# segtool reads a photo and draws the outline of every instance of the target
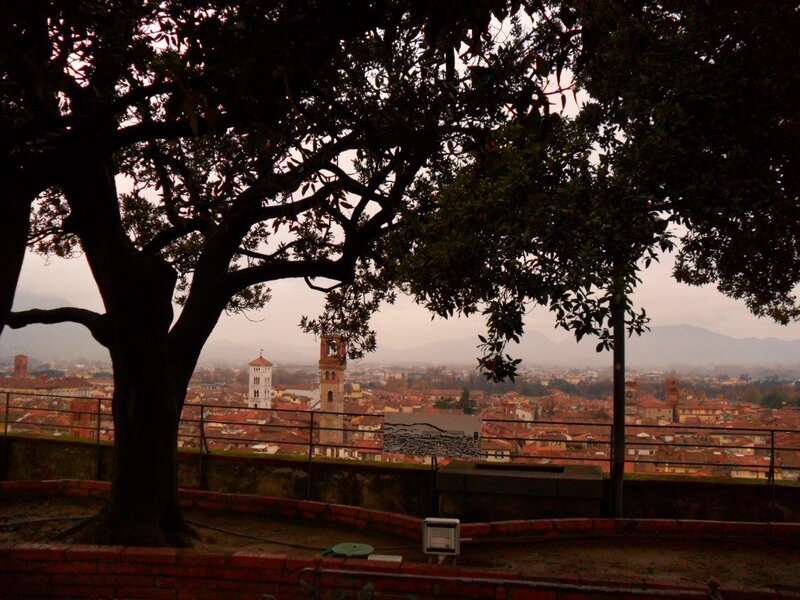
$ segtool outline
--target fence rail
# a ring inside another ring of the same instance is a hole
[[[203,455],[219,452],[247,452],[255,454],[294,455],[304,457],[310,464],[316,456],[362,460],[407,461],[408,456],[386,452],[383,446],[384,415],[379,413],[337,413],[305,409],[264,409],[210,404],[186,404],[180,420],[178,442],[180,447],[197,450],[202,467]],[[800,477],[800,430],[787,428],[727,427],[701,425],[670,424],[666,425],[629,425],[627,429],[625,459],[627,472],[662,474],[693,474],[754,479],[773,484],[778,480],[797,482]],[[482,419],[479,452],[486,462],[521,464],[574,463],[597,465],[607,472],[611,467],[612,427],[610,423],[505,419]],[[18,434],[86,440],[98,446],[98,473],[101,444],[113,441],[113,423],[110,398],[99,398],[3,392],[3,413],[2,475],[8,472],[8,435]],[[414,461],[435,463],[434,457],[416,456]]]

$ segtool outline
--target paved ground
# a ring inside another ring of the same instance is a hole
[[[580,578],[589,581],[647,581],[704,586],[711,577],[718,579],[724,587],[751,589],[774,589],[788,586],[800,591],[800,541],[775,543],[757,539],[715,539],[622,537],[596,538],[577,537],[538,541],[474,544],[463,544],[459,563],[463,565],[508,568],[543,577]],[[399,537],[355,530],[334,524],[269,518],[257,515],[196,510],[186,512],[188,520],[195,522],[202,539],[196,544],[213,552],[244,549],[310,558],[339,542],[360,542],[372,545],[378,554],[401,554],[405,561],[426,561],[419,546]],[[97,501],[74,498],[57,498],[37,501],[0,501],[0,541],[21,540],[40,542],[58,541],[61,534],[78,521],[69,519],[93,514],[101,506]]]

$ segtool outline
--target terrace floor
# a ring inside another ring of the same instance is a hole
[[[507,569],[535,577],[593,582],[606,581],[705,586],[710,578],[716,578],[725,587],[754,590],[800,589],[800,540],[775,541],[761,538],[739,538],[709,539],[689,537],[561,537],[546,540],[490,541],[474,544],[463,543],[459,565]],[[341,542],[360,542],[372,545],[379,554],[401,555],[406,563],[427,561],[419,545],[400,537],[349,528],[334,523],[272,518],[258,515],[194,509],[186,509],[186,518],[195,523],[201,536],[197,546],[211,552],[245,550],[312,559],[323,550]],[[90,498],[56,497],[47,499],[0,499],[0,541],[57,542],[62,533],[76,523],[78,517],[89,516],[99,509],[100,501]]]

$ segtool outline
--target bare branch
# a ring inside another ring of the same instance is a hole
[[[282,191],[293,191],[313,173],[319,171],[334,157],[348,150],[355,149],[355,142],[358,136],[356,132],[350,132],[323,147],[311,156],[307,157],[298,165],[288,171],[275,176],[276,183]]]
[[[167,170],[163,154],[154,140],[149,140],[147,144],[148,151],[151,156],[155,170],[162,192],[162,197],[167,217],[169,221],[172,225],[178,225],[180,220],[175,203],[172,181]]]
[[[72,307],[63,307],[54,309],[34,309],[10,313],[7,319],[6,325],[14,330],[33,324],[52,324],[72,322],[84,325],[98,342],[107,347],[108,343],[108,337],[106,329],[106,315],[85,309]]]
[[[298,246],[301,240],[296,239],[289,242],[280,244],[274,252],[270,254],[266,254],[242,248],[238,249],[237,254],[259,260],[267,261],[276,259],[285,254],[292,248]]]
[[[325,293],[328,293],[341,287],[345,284],[343,282],[339,282],[331,286],[325,287],[318,286],[312,283],[310,277],[304,277],[304,280],[307,286],[311,289]]]
[[[148,243],[143,246],[142,252],[147,253],[154,253],[158,252],[173,242],[193,232],[203,232],[207,231],[207,223],[200,219],[183,219],[177,226],[159,231]]]
[[[339,259],[335,260],[316,259],[312,260],[274,260],[228,273],[226,285],[228,293],[234,294],[252,285],[283,279],[296,278],[324,278],[345,283],[353,279],[355,261]]]

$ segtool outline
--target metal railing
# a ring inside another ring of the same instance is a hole
[[[733,472],[738,468],[739,477],[765,480],[773,484],[776,478],[797,481],[800,475],[800,430],[785,428],[738,427],[672,424],[661,425],[627,425],[625,463],[634,466],[634,472],[664,474],[693,474],[705,468],[709,475],[734,477]],[[532,460],[536,462],[551,460],[597,465],[609,473],[612,461],[612,423],[557,421],[525,421],[510,419],[484,419],[482,441],[499,440],[512,444],[513,450],[501,456],[512,461]],[[699,451],[710,450],[715,459],[689,460],[681,449]],[[499,424],[499,428],[511,428],[514,434],[493,434],[491,424]],[[723,439],[733,437],[749,439],[748,443],[722,443]],[[529,442],[540,446],[539,452],[533,453],[523,451]],[[592,456],[579,450],[596,447],[603,449]],[[540,435],[524,435],[526,429],[546,430]],[[761,457],[765,460],[742,461],[747,456]],[[782,438],[791,439],[793,446],[780,442]],[[790,453],[791,460],[783,459],[783,453]],[[575,438],[575,429],[585,432]],[[597,431],[595,435],[585,433],[586,429]],[[558,451],[547,451],[548,446]]]
[[[207,454],[243,452],[258,455],[297,456],[310,463],[316,458],[332,458],[387,461],[406,460],[407,456],[386,452],[383,447],[384,415],[380,413],[339,413],[298,408],[252,408],[209,403],[186,403],[180,420],[178,442],[180,447],[198,452],[201,476]],[[773,485],[778,480],[797,481],[800,474],[800,430],[783,428],[729,427],[677,424],[662,425],[628,425],[625,462],[636,472],[658,474],[698,474],[763,480]],[[612,428],[611,423],[486,418],[482,420],[480,453],[487,462],[546,464],[551,463],[597,465],[607,472],[611,466]],[[17,434],[76,439],[94,443],[98,449],[98,477],[100,472],[102,444],[113,442],[112,399],[26,393],[2,392],[3,412],[2,477],[8,472],[8,436]],[[414,460],[423,463],[436,458],[416,456]]]

